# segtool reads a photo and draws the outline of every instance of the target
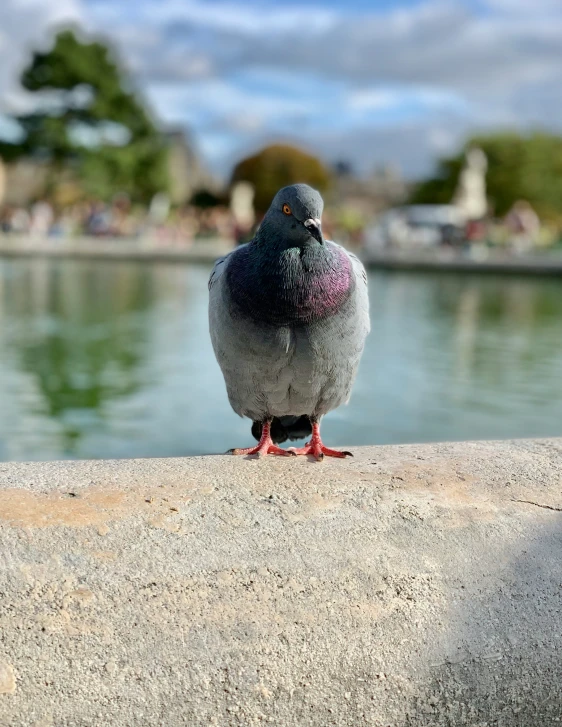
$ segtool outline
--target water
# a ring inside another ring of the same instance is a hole
[[[216,452],[252,443],[248,421],[238,418],[229,407],[220,371],[214,359],[207,331],[207,266],[5,259],[0,261],[0,459],[98,458],[185,455]],[[420,273],[372,272],[370,278],[373,327],[350,405],[331,413],[324,421],[323,434],[328,445],[346,445],[508,437],[562,435],[562,281],[551,279]]]

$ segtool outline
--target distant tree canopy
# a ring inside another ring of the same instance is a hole
[[[324,165],[315,157],[294,147],[286,145],[273,145],[265,148],[258,153],[239,162],[232,173],[232,183],[243,181],[251,182],[255,189],[254,205],[259,213],[266,212],[275,194],[281,187],[295,183],[306,183],[322,192],[329,188],[330,182],[330,174]]]
[[[24,88],[37,96],[37,111],[15,118],[22,130],[22,140],[16,144],[0,144],[0,155],[10,160],[25,155],[39,156],[49,160],[58,171],[63,167],[72,168],[79,182],[87,193],[103,198],[111,197],[116,191],[127,192],[133,199],[147,200],[156,192],[167,187],[167,152],[164,141],[156,129],[147,112],[122,76],[107,47],[102,42],[82,42],[70,29],[57,34],[53,47],[47,52],[35,52],[28,68],[24,70],[21,81]]]
[[[525,137],[513,132],[474,137],[468,141],[462,152],[454,157],[441,159],[436,176],[418,185],[411,197],[411,203],[449,203],[452,199],[463,163],[465,150],[471,146],[477,146],[484,151],[488,159],[488,170],[486,178],[487,194],[495,213],[501,216],[507,213],[514,202],[520,199],[527,199],[544,220],[562,223],[562,137],[544,133],[534,133]]]

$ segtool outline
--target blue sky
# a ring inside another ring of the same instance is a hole
[[[562,67],[562,0],[311,0],[276,2],[265,0],[2,0],[0,7],[0,111],[20,108],[29,102],[17,87],[18,70],[31,46],[44,43],[52,28],[65,22],[77,22],[90,33],[101,33],[114,43],[125,65],[162,125],[187,128],[205,161],[217,172],[225,175],[239,157],[272,140],[289,140],[316,151],[327,160],[349,159],[364,174],[385,163],[397,164],[407,176],[415,177],[429,172],[437,156],[450,153],[471,132],[505,127],[562,129],[562,95],[559,90]]]

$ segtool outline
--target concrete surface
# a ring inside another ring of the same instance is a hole
[[[67,727],[215,725],[365,725],[398,727],[432,725],[547,727],[562,721],[562,440],[361,448],[353,460],[315,463],[305,459],[210,457],[184,459],[0,465],[0,724],[15,727]]]
[[[480,257],[476,255],[471,256],[464,250],[456,250],[444,247],[421,250],[406,249],[386,250],[365,250],[361,256],[364,264],[370,267],[382,269],[416,271],[446,271],[453,272],[553,276],[558,277],[562,275],[562,252],[545,250],[518,255],[504,251],[485,248],[479,252]]]
[[[232,242],[220,239],[197,240],[189,247],[171,244],[159,244],[149,239],[129,240],[85,237],[66,239],[47,238],[43,239],[8,236],[0,236],[0,257],[64,258],[79,259],[128,260],[151,262],[166,262],[170,263],[195,262],[211,263],[234,248]]]
[[[196,240],[191,247],[155,243],[149,238],[136,240],[83,237],[72,239],[46,238],[42,239],[0,235],[0,257],[66,258],[85,259],[128,260],[171,263],[194,262],[211,263],[234,248],[232,241],[221,239]],[[368,267],[393,270],[464,272],[525,275],[562,276],[562,252],[544,251],[517,256],[501,250],[483,249],[484,257],[471,257],[464,251],[442,247],[423,250],[406,249],[386,250],[360,250],[356,252]]]

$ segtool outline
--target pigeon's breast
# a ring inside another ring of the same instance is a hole
[[[252,258],[252,250],[242,250],[228,269],[228,285],[231,301],[237,312],[257,322],[278,326],[304,325],[325,319],[336,313],[352,295],[355,285],[350,259],[341,248],[331,245],[307,257],[292,249],[287,251],[285,256],[275,261],[262,261],[258,266]]]

